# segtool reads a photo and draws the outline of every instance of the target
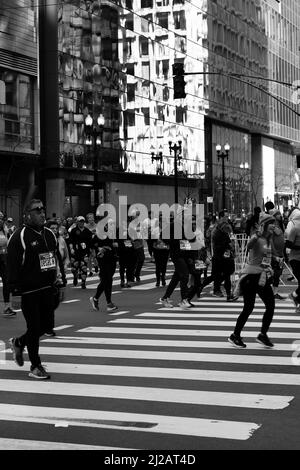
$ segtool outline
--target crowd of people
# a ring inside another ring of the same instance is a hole
[[[278,290],[284,264],[288,263],[299,286],[289,295],[296,307],[296,311],[300,314],[300,207],[292,208],[286,221],[270,200],[263,209],[255,207],[252,214],[244,221],[231,217],[225,209],[217,215],[205,217],[204,229],[192,209],[180,208],[166,220],[161,215],[156,219],[150,212],[145,220],[140,220],[138,211],[133,212],[126,222],[117,228],[113,219],[107,217],[103,228],[100,232],[93,213],[72,218],[61,219],[54,214],[47,219],[42,201],[33,198],[25,208],[23,224],[18,229],[14,224],[12,218],[0,213],[0,275],[2,279],[4,307],[3,316],[8,317],[16,314],[11,305],[11,296],[20,295],[22,300],[21,308],[28,328],[22,336],[9,339],[15,362],[20,366],[24,365],[23,352],[26,345],[31,365],[29,376],[38,379],[46,379],[51,377],[42,365],[39,355],[39,339],[41,335],[55,336],[54,325],[54,313],[59,303],[60,291],[67,283],[66,271],[70,268],[73,278],[73,285],[86,289],[87,276],[99,275],[99,283],[95,292],[89,299],[92,310],[100,311],[99,300],[104,293],[107,313],[119,309],[112,301],[113,278],[118,266],[121,288],[130,288],[132,284],[141,282],[141,274],[144,264],[146,247],[155,266],[156,287],[165,287],[165,293],[159,298],[164,307],[173,308],[172,294],[179,283],[181,299],[177,305],[184,311],[194,306],[192,301],[195,296],[201,301],[202,290],[212,283],[212,297],[226,297],[226,302],[233,302],[243,296],[243,308],[237,319],[236,325],[228,340],[235,347],[246,348],[241,333],[254,308],[257,293],[266,307],[257,341],[266,347],[274,346],[268,335],[274,312],[276,299],[286,299]],[[246,246],[247,257],[236,282],[232,283],[238,246],[235,234],[242,234],[247,241]],[[166,272],[169,259],[172,263],[174,271],[170,281],[166,283]],[[184,225],[189,221],[192,231],[187,234]],[[181,236],[177,236],[178,223],[182,227]]]

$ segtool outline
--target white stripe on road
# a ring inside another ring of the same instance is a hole
[[[173,313],[168,309],[159,309],[159,312],[146,312],[140,313],[135,315],[135,317],[150,317],[157,318],[161,317],[178,318],[193,318],[193,319],[209,317],[210,318],[237,318],[239,313],[240,312],[232,313],[226,313],[220,312],[220,309],[215,310],[220,313],[216,313],[189,313],[194,309],[189,309],[183,312],[182,309],[178,309],[183,313]],[[277,310],[274,315],[276,318],[276,320],[295,320],[299,321],[299,329],[300,327],[300,315],[277,315]],[[248,320],[255,319],[262,319],[262,315],[251,314]],[[204,312],[211,310],[209,309],[203,309]],[[170,309],[175,311],[177,309]],[[231,309],[227,311],[232,311]]]
[[[75,325],[60,325],[62,326],[58,326],[54,328],[55,331],[59,331],[65,329],[73,327]]]
[[[211,419],[191,418],[157,415],[153,415],[105,411],[64,408],[38,407],[37,406],[7,405],[0,404],[0,419],[4,420],[55,424],[59,421],[67,422],[70,426],[89,427],[112,429],[120,429],[128,431],[134,431],[164,434],[221,438],[225,439],[246,440],[250,438],[256,430],[260,428],[261,424],[248,422],[226,421]]]
[[[74,443],[69,443],[49,441],[45,441],[24,439],[0,438],[0,449],[11,450],[130,450],[132,449],[125,448],[102,446],[86,445]]]
[[[243,308],[235,305],[230,306],[232,307],[224,306],[223,305],[218,308],[214,307],[206,307],[202,308],[198,307],[191,307],[184,311],[195,312],[227,312],[236,311],[237,314],[241,312]],[[183,311],[182,307],[174,306],[170,308],[165,307],[159,308],[159,311]],[[291,308],[275,308],[275,314],[278,313],[291,313]],[[254,307],[253,312],[259,312],[257,313],[265,312],[265,308]],[[294,317],[296,318],[294,319],[300,320],[300,314]]]
[[[40,347],[40,354],[53,356],[94,357],[98,357],[102,358],[106,357],[115,358],[119,358],[159,360],[163,361],[167,360],[171,361],[204,362],[220,362],[225,363],[248,364],[273,365],[293,365],[291,357],[287,356],[286,357],[261,355],[235,354],[223,354],[203,353],[181,352],[157,351],[125,350],[79,348],[62,348]],[[4,352],[9,353],[9,348]]]
[[[116,316],[124,314],[129,313],[129,311],[120,311],[112,313],[108,314],[111,316]]]
[[[262,384],[291,385],[300,386],[300,378],[299,374],[274,373],[258,372],[247,372],[216,370],[194,369],[144,367],[138,366],[125,366],[105,365],[61,363],[52,362],[47,364],[53,373],[88,375],[100,375],[122,377],[136,377],[163,379],[169,379],[199,381],[229,382]],[[16,367],[15,361],[7,361],[4,363],[0,364],[0,370],[14,370],[18,375],[23,373],[23,369]],[[29,368],[30,363],[26,361],[24,365]]]
[[[21,380],[0,379],[0,390],[3,391],[28,393],[54,395],[60,395],[84,397],[98,397],[114,399],[137,400],[156,402],[173,403],[181,403],[195,405],[205,405],[222,406],[264,409],[285,409],[295,397],[291,396],[237,393],[193,390],[160,388],[150,387],[140,387],[79,383],[47,382],[33,382]]]
[[[184,329],[155,328],[142,328],[114,327],[113,324],[109,327],[88,327],[78,330],[79,333],[83,333],[104,334],[102,333],[115,334],[153,335],[174,336],[188,336],[207,337],[205,336],[214,337],[220,337],[227,338],[232,332],[232,330],[206,330]],[[290,339],[294,340],[300,339],[300,333],[294,332],[281,332],[273,331],[268,334],[273,338]],[[257,332],[251,331],[242,331],[242,337],[257,337]]]
[[[118,345],[147,346],[161,347],[166,348],[170,347],[187,348],[211,348],[232,349],[232,345],[227,341],[179,341],[152,339],[138,339],[134,338],[130,339],[126,338],[96,337],[83,337],[57,336],[52,338],[42,339],[42,343],[53,343],[57,344],[59,343],[84,344]],[[294,350],[291,343],[276,343],[273,350],[290,351]],[[247,343],[247,350],[262,350],[262,345],[255,342]]]
[[[124,318],[126,319],[121,319],[111,320],[107,322],[109,323],[138,324],[136,323],[142,324],[169,325],[197,326],[228,326],[235,327],[236,321],[222,321],[220,325],[220,321],[209,321],[201,320],[197,321],[185,320],[174,320],[170,319],[166,320],[157,320],[135,319]],[[272,322],[271,327],[274,328],[279,328],[300,329],[300,323],[280,323]],[[247,327],[261,327],[261,321],[259,322],[252,321],[250,316],[247,322]]]

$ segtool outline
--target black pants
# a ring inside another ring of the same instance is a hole
[[[119,270],[121,283],[125,283],[125,277],[126,275],[126,280],[127,282],[134,281],[134,277],[135,257],[135,250],[132,248],[124,248],[119,254]]]
[[[134,270],[134,275],[136,279],[139,279],[140,277],[141,270],[143,266],[145,258],[144,249],[144,247],[139,248],[135,249],[136,261],[135,267]]]
[[[157,249],[153,248],[153,254],[155,262],[156,272],[156,278],[157,282],[160,282],[160,280],[165,281],[165,277],[168,259],[169,257],[169,250],[167,249]]]
[[[106,260],[101,258],[98,258],[100,281],[95,295],[95,299],[99,299],[102,293],[104,292],[107,303],[111,303],[112,288],[113,280],[113,276],[115,272],[116,268],[116,262],[114,259],[110,259]]]
[[[300,261],[296,260],[290,260],[290,263],[293,273],[297,280],[298,284],[298,286],[295,292],[296,292],[297,296],[296,299],[299,304],[300,302]]]
[[[231,292],[231,281],[230,277],[234,272],[235,267],[233,258],[222,258],[212,257],[212,274],[214,281],[214,292],[220,291],[221,285],[224,280],[224,287],[226,291],[227,296],[230,296]]]
[[[254,308],[255,304],[256,295],[257,293],[265,305],[266,309],[263,316],[262,322],[261,333],[266,334],[269,328],[272,321],[275,307],[274,295],[271,283],[267,281],[264,287],[258,285],[260,274],[248,274],[241,282],[241,287],[243,295],[244,302],[244,306],[242,311],[237,320],[236,326],[235,327],[234,332],[238,337],[242,330]]]
[[[27,325],[27,330],[25,334],[18,338],[17,342],[23,349],[26,345],[31,364],[33,368],[41,364],[41,361],[39,355],[39,338],[46,332],[52,330],[54,323],[54,307],[53,288],[48,288],[38,291],[22,295],[21,304],[22,311]]]
[[[0,257],[0,277],[2,278],[3,288],[3,299],[5,303],[8,303],[10,298],[10,293],[8,285],[7,270],[7,255],[5,254],[1,254]]]
[[[177,285],[180,281],[180,285],[181,297],[183,299],[188,299],[188,284],[189,276],[190,272],[188,263],[186,259],[182,257],[178,257],[171,260],[173,261],[175,270],[173,274],[169,284],[163,298],[170,298]]]

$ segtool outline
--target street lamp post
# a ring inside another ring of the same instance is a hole
[[[90,114],[88,114],[85,119],[85,127],[86,139],[85,144],[89,147],[93,146],[93,177],[94,199],[94,212],[96,213],[97,208],[99,204],[98,177],[98,149],[102,143],[103,131],[105,120],[104,116],[101,113],[96,120],[96,124],[94,124],[94,120]]]
[[[157,166],[156,173],[158,175],[162,176],[163,174],[163,152],[161,151],[159,151],[156,155],[154,151],[152,151],[151,154],[151,162],[154,163],[154,161],[158,161],[159,162],[159,166]]]
[[[182,158],[181,154],[182,150],[182,142],[178,140],[178,145],[175,143],[174,145],[170,140],[169,143],[170,155],[172,155],[172,151],[174,151],[174,176],[175,182],[174,180],[175,198],[175,204],[178,204],[178,162],[180,162]]]
[[[222,151],[222,147],[220,144],[216,145],[216,149],[218,160],[222,159],[222,206],[223,211],[225,209],[225,205],[226,201],[225,194],[226,187],[225,186],[225,157],[228,161],[228,157],[230,149],[230,146],[227,142],[224,146],[224,151]]]

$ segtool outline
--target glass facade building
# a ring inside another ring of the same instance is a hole
[[[57,83],[58,125],[59,154],[51,175],[53,192],[55,177],[60,178],[62,198],[76,197],[86,205],[77,207],[87,209],[91,204],[89,189],[94,185],[93,170],[96,157],[99,170],[99,187],[105,192],[107,201],[112,201],[117,194],[127,194],[139,202],[151,202],[149,187],[156,186],[156,202],[173,202],[174,160],[169,143],[182,142],[182,156],[179,167],[180,203],[188,194],[203,202],[213,199],[212,210],[221,210],[222,169],[215,150],[217,144],[230,143],[229,160],[225,162],[226,205],[233,212],[247,211],[268,199],[276,199],[279,205],[290,204],[297,195],[298,185],[295,151],[300,145],[300,132],[296,86],[299,75],[299,49],[300,7],[297,0],[200,0],[193,2],[185,0],[60,0],[55,4],[57,21],[54,26],[57,39]],[[38,155],[40,149],[38,96],[37,92],[38,68],[38,9],[31,0],[1,1],[0,46],[0,152]],[[85,118],[89,113],[95,120],[100,113],[105,117],[100,145],[93,148],[86,145]],[[178,61],[184,64],[186,98],[174,100],[172,65]],[[162,154],[162,164],[150,157]],[[48,90],[46,81],[41,88],[42,93]],[[268,162],[272,171],[266,172]],[[40,50],[40,62],[44,60]],[[56,80],[54,74],[48,80]]]

